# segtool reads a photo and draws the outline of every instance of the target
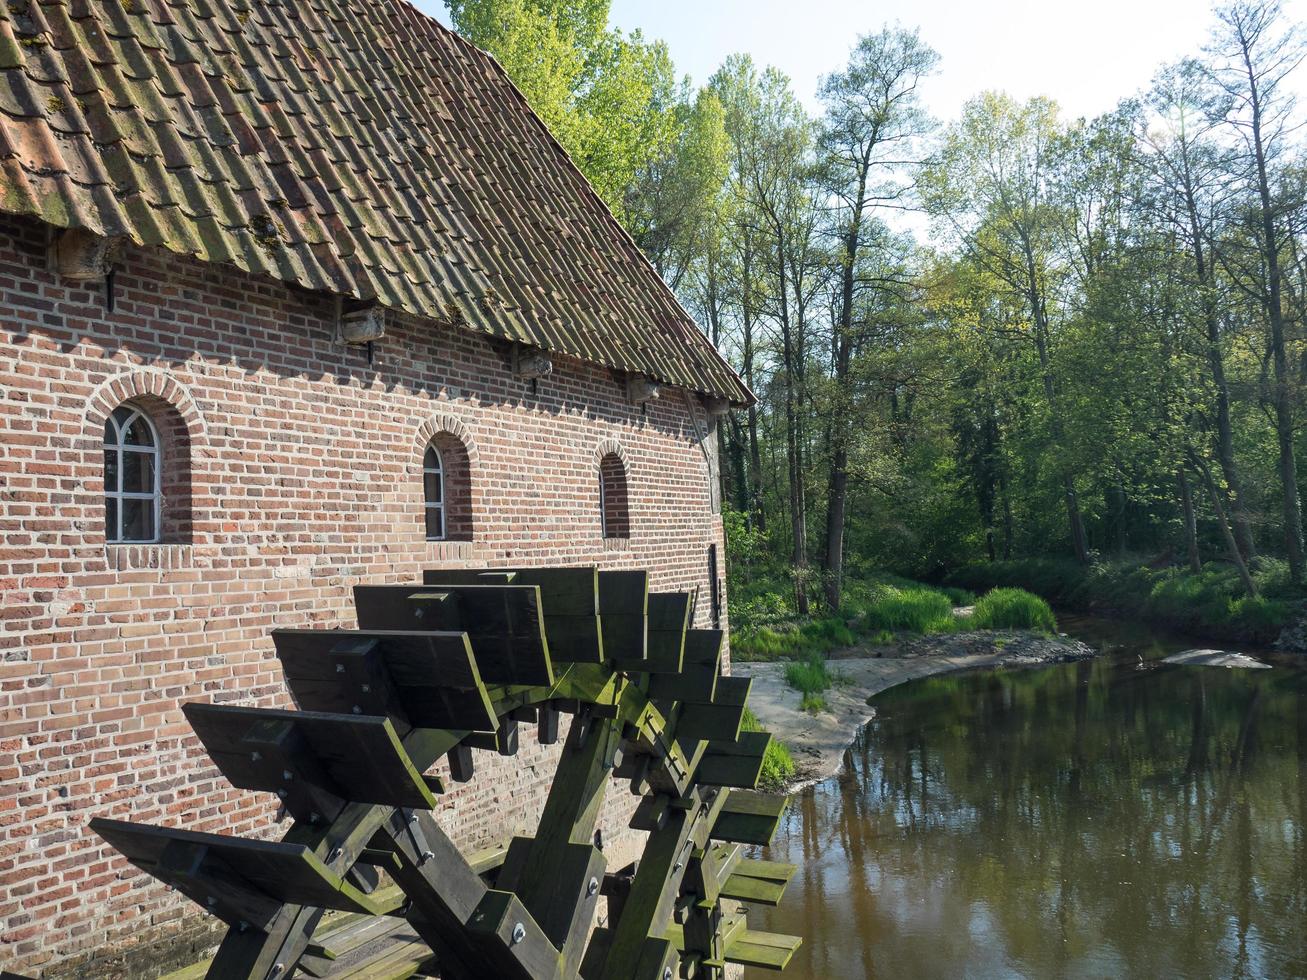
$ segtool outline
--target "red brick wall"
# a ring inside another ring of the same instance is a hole
[[[354,626],[349,589],[358,582],[416,581],[423,567],[510,563],[648,567],[656,589],[700,587],[699,622],[708,622],[707,549],[722,533],[710,506],[708,468],[684,399],[672,391],[643,410],[626,403],[621,379],[607,370],[564,358],[536,387],[512,377],[505,359],[484,337],[436,324],[400,320],[375,348],[375,359],[334,343],[333,300],[155,251],[127,250],[116,278],[116,309],[107,313],[101,288],[64,283],[45,270],[46,230],[36,225],[0,221],[0,847],[0,967],[44,976],[140,974],[185,938],[203,945],[202,921],[183,900],[133,870],[85,829],[90,816],[105,815],[242,833],[273,833],[269,800],[233,790],[211,770],[177,707],[194,698],[283,705],[287,700],[267,632],[275,626]],[[162,545],[105,546],[101,497],[103,417],[128,398],[156,412],[172,463]],[[550,752],[527,737],[521,754],[490,773],[483,753],[477,779],[446,799],[441,818],[458,840],[471,844],[531,826],[550,773]],[[425,443],[441,431],[463,442],[470,485],[471,540],[429,544],[424,537],[421,468]],[[628,464],[631,537],[603,539],[599,505],[599,458],[615,443]],[[626,800],[619,795],[605,817],[605,838],[621,835]]]

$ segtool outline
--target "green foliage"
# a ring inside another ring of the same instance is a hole
[[[732,654],[742,662],[757,661],[770,661],[813,653],[825,653],[832,650],[853,645],[857,638],[841,618],[831,617],[806,621],[801,624],[788,623],[777,626],[742,627],[732,632]]]
[[[845,605],[838,614],[802,619],[795,614],[789,587],[782,581],[762,575],[732,576],[730,583],[733,657],[743,662],[801,659],[866,642],[876,646],[892,644],[895,631],[922,633],[948,632],[956,628],[957,620],[953,612],[954,603],[970,604],[975,598],[964,589],[938,589],[885,573],[865,573],[847,584]]]
[[[1208,563],[1200,574],[1173,567],[1156,569],[1131,561],[1106,562],[1087,568],[1068,561],[1048,559],[1029,559],[969,566],[950,575],[951,584],[975,589],[1022,587],[1044,597],[1056,605],[1075,609],[1096,610],[1146,619],[1185,631],[1238,640],[1270,643],[1293,618],[1299,599],[1282,562],[1264,558],[1254,576],[1260,594],[1256,597],[1247,596],[1235,570],[1226,564]]]
[[[872,590],[869,599],[862,608],[858,621],[863,630],[873,632],[902,630],[917,633],[929,633],[948,632],[955,628],[956,620],[953,611],[953,602],[945,593],[923,586],[905,588],[881,584]]]
[[[688,97],[677,89],[673,66],[664,44],[646,42],[637,31],[628,37],[608,27],[609,0],[447,0],[455,28],[472,42],[493,54],[549,129],[619,219],[624,219],[628,192],[642,171],[675,152],[682,120],[679,106]]]
[[[775,791],[782,789],[794,776],[797,769],[788,746],[774,736],[765,752],[759,786],[764,789]],[[746,707],[744,713],[742,730],[748,732],[760,732],[765,730],[753,712]]]
[[[828,702],[822,694],[811,692],[804,692],[801,699],[800,710],[814,714],[820,713],[828,708]]]
[[[807,659],[786,664],[784,673],[786,684],[804,694],[821,694],[832,686],[834,679],[820,656],[813,652]]]
[[[1056,621],[1049,605],[1044,599],[1018,588],[1000,588],[989,591],[976,602],[971,624],[980,629],[1022,629],[1051,633],[1056,630]]]

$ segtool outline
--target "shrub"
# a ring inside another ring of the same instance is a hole
[[[760,787],[773,790],[781,789],[796,774],[796,766],[788,747],[781,741],[773,737],[765,753],[760,780]],[[744,711],[742,731],[757,732],[765,730],[753,712],[746,707]]]
[[[860,623],[867,631],[903,630],[921,633],[947,632],[955,628],[956,622],[951,599],[942,592],[922,586],[904,588],[893,586],[881,586],[873,592],[871,599],[862,612]]]
[[[1018,588],[1000,588],[989,591],[976,602],[972,623],[979,629],[1032,629],[1044,632],[1056,631],[1056,622],[1050,606],[1044,599]]]
[[[1246,596],[1237,572],[1226,562],[1209,562],[1199,574],[1180,567],[1153,568],[1137,559],[1106,562],[1087,568],[1065,560],[1035,559],[989,563],[961,569],[949,577],[950,584],[972,588],[1016,586],[1026,588],[1054,603],[1077,609],[1099,609],[1115,614],[1145,618],[1174,628],[1237,641],[1271,642],[1292,617],[1305,594],[1291,584],[1284,561],[1261,557],[1253,577],[1261,594],[1256,598]]]

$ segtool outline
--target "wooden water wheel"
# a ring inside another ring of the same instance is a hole
[[[741,845],[768,843],[780,818],[785,798],[755,792],[770,735],[741,730],[750,681],[721,674],[722,632],[691,628],[693,595],[649,592],[644,571],[561,569],[428,571],[421,586],[359,586],[354,591],[359,630],[277,630],[272,636],[298,711],[193,703],[182,709],[219,770],[238,788],[272,793],[294,822],[281,841],[254,840],[104,819],[92,820],[92,828],[143,870],[187,895],[230,927],[206,975],[221,978],[283,978],[295,973],[330,975],[330,954],[313,936],[328,909],[364,916],[401,916],[426,946],[439,976],[453,980],[478,977],[664,980],[721,977],[728,962],[783,969],[800,940],[749,930],[741,903],[777,903],[794,867],[744,858]],[[476,752],[517,753],[519,725],[534,722],[542,743],[558,741],[560,713],[572,718],[535,836],[514,838],[492,856],[462,854],[431,814],[444,785],[426,771],[445,756],[454,781],[474,780]],[[596,830],[600,808],[617,775],[640,797],[631,826],[648,832],[641,859],[633,865],[610,871]],[[603,925],[596,925],[600,897],[609,902]]]

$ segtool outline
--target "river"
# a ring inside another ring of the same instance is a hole
[[[1104,651],[1097,660],[1026,670],[998,670],[924,678],[875,696],[877,714],[849,750],[843,774],[798,793],[767,856],[799,865],[780,908],[751,910],[750,927],[803,935],[805,942],[785,976],[792,978],[1119,977],[1307,977],[1307,659],[1260,654],[1274,670],[1241,670],[1161,664],[1161,656],[1195,645],[1139,626],[1065,615],[1060,626]],[[775,975],[749,970],[749,980]]]

